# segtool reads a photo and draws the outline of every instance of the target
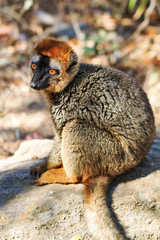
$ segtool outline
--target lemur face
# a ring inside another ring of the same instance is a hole
[[[53,38],[48,38],[41,40],[38,42],[33,50],[33,53],[31,61],[31,68],[32,78],[30,84],[31,88],[38,90],[45,90],[45,89],[52,92],[59,92],[63,90],[69,83],[74,77],[78,70],[79,63],[78,62],[78,58],[74,51],[72,49],[67,43],[60,41],[57,40]]]
[[[47,56],[41,54],[39,55],[35,55],[33,56],[31,61],[32,77],[30,84],[31,87],[36,90],[42,90],[47,88],[52,84],[56,84],[59,80],[60,74],[62,70],[61,67],[60,63],[57,62],[53,59]]]

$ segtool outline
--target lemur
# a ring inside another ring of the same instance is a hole
[[[68,43],[52,38],[46,38],[38,42],[33,50],[31,65],[32,78],[30,84],[31,88],[43,92],[48,100],[51,115],[56,132],[53,148],[45,162],[39,167],[31,169],[31,174],[35,180],[35,184],[42,185],[52,183],[84,183],[85,187],[84,192],[84,198],[87,220],[90,230],[97,240],[121,240],[125,238],[116,227],[115,223],[111,219],[110,212],[106,204],[106,196],[109,185],[112,179],[121,174],[125,173],[139,164],[147,152],[152,142],[155,132],[154,116],[146,94],[135,80],[123,72],[111,67],[90,65],[79,62],[79,59]]]

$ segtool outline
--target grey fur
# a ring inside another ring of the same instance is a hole
[[[100,165],[102,171],[106,172],[106,169],[110,169],[117,175],[132,167],[142,160],[149,148],[153,138],[155,129],[153,113],[146,95],[137,82],[126,74],[116,69],[108,67],[80,64],[78,73],[70,84],[62,91],[58,93],[51,93],[49,102],[51,114],[57,132],[62,140],[63,132],[66,132],[65,128],[67,123],[75,119],[77,120],[77,129],[75,129],[73,138],[76,138],[78,142],[74,141],[76,146],[80,145],[79,149],[86,148],[85,153],[90,150],[89,155],[92,156],[88,163],[89,167],[92,159],[94,166],[95,175],[96,171],[96,164]],[[88,169],[87,163],[88,153],[85,157],[85,168]],[[80,130],[82,137],[78,136]],[[71,134],[74,130],[72,126]],[[66,140],[68,143],[69,148],[69,140]],[[99,165],[97,171],[99,172]]]
[[[53,150],[45,164],[41,168],[42,174],[45,170],[63,165],[67,177],[72,178],[83,179],[83,175],[95,177],[94,181],[88,179],[85,184],[86,188],[85,195],[86,213],[90,227],[97,239],[104,240],[108,239],[113,240],[124,239],[116,228],[110,217],[109,211],[106,207],[105,202],[105,191],[107,190],[110,180],[110,176],[114,177],[127,171],[134,167],[143,159],[151,144],[154,136],[155,130],[153,113],[147,97],[145,93],[136,81],[124,73],[114,68],[102,66],[95,66],[84,64],[79,64],[79,69],[72,81],[68,81],[68,85],[62,90],[58,92],[53,92],[45,90],[50,106],[50,111],[57,134]]]

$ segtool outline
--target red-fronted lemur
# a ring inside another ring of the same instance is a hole
[[[76,54],[70,46],[65,42],[57,40],[53,38],[46,38],[38,42],[34,48],[31,61],[32,77],[30,86],[36,90],[43,91],[49,103],[51,116],[55,127],[56,133],[53,148],[46,162],[39,167],[31,170],[32,176],[36,179],[35,182],[39,185],[51,183],[73,183],[82,182],[85,186],[84,197],[86,208],[87,221],[91,231],[97,240],[119,240],[124,238],[116,227],[114,223],[111,219],[109,210],[106,205],[106,192],[111,181],[115,177],[135,167],[143,158],[151,145],[154,135],[155,129],[153,113],[146,94],[135,80],[119,70],[105,66],[97,66],[80,63]]]

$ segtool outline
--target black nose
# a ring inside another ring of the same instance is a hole
[[[36,89],[37,89],[38,85],[39,84],[31,81],[30,86],[31,88]]]

